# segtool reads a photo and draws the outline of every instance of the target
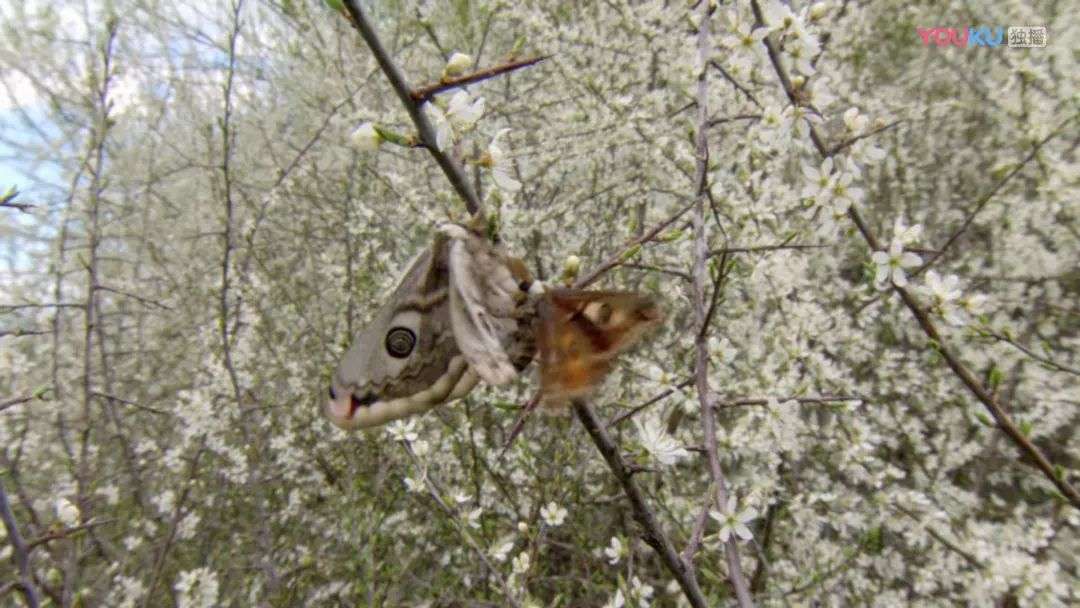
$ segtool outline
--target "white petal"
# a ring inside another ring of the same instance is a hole
[[[513,194],[521,190],[522,185],[521,182],[511,177],[505,168],[501,167],[495,167],[492,171],[493,180],[498,188],[508,193]]]
[[[718,532],[718,537],[721,543],[726,543],[730,537],[731,533],[731,528],[725,524]]]
[[[901,266],[906,268],[911,267],[918,266],[921,262],[921,258],[917,254],[910,252],[905,252],[902,257],[900,261]]]
[[[748,527],[741,523],[736,523],[734,527],[734,531],[738,536],[744,540],[748,540],[752,538],[752,534]]]

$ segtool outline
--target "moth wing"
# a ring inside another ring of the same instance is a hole
[[[654,300],[647,296],[629,292],[552,289],[546,292],[538,306],[537,342],[541,383],[541,390],[550,403],[583,396],[602,382],[619,354],[631,348],[663,320],[663,315]]]
[[[501,385],[510,382],[517,374],[511,351],[519,323],[516,312],[524,296],[507,257],[479,236],[458,225],[448,225],[441,230],[452,238],[449,247],[449,314],[457,346],[475,372],[490,385]]]
[[[432,244],[413,259],[396,287],[368,324],[362,328],[336,368],[330,390],[331,398],[326,411],[334,422],[344,427],[366,426],[404,415],[429,409],[441,402],[462,396],[471,389],[476,381],[468,382],[462,365],[454,365],[455,358],[460,358],[451,329],[448,295],[448,240],[440,236]],[[398,355],[392,356],[390,346],[396,339]],[[387,404],[394,405],[385,412],[377,412]],[[371,423],[356,420],[371,418]]]

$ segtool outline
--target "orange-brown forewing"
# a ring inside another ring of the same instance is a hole
[[[564,289],[551,289],[545,294],[538,307],[538,322],[537,341],[540,363],[541,390],[547,403],[557,403],[586,394],[600,383],[612,367],[615,357],[633,346],[649,331],[662,321],[663,315],[653,299],[647,296],[625,292],[583,291]]]

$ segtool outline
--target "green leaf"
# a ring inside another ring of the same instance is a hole
[[[1019,425],[1020,430],[1023,435],[1027,437],[1030,437],[1033,426],[1031,422],[1027,420],[1022,420]]]

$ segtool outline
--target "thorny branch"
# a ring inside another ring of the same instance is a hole
[[[933,346],[953,372],[973,395],[985,406],[1004,433],[1024,455],[1030,458],[1041,472],[1075,508],[1080,509],[1080,493],[1067,481],[1063,469],[1059,471],[1042,452],[1020,429],[1008,414],[997,396],[986,389],[952,349],[939,332],[928,312],[908,289],[894,285],[892,289],[899,295]],[[763,39],[772,66],[790,102],[795,105],[800,105],[799,97],[781,61],[778,48],[770,35]],[[883,250],[883,245],[861,215],[855,204],[848,209],[848,215],[871,250],[876,251]],[[816,149],[823,158],[831,156],[832,151],[825,143],[813,124],[808,124],[811,139]],[[1004,184],[1003,180],[978,203],[961,230],[968,225],[973,217]],[[758,0],[751,0],[751,5],[758,28],[764,25],[764,17]],[[944,252],[960,233],[958,233],[938,251]],[[1017,166],[1009,178],[1026,165],[1026,161]],[[1065,125],[1076,117],[1065,120]]]
[[[716,437],[716,413],[711,406],[715,399],[708,378],[709,353],[707,344],[708,314],[706,306],[706,287],[708,250],[705,226],[705,206],[708,196],[708,71],[707,67],[710,50],[710,2],[702,2],[698,26],[697,49],[702,70],[698,76],[697,89],[698,118],[696,127],[695,204],[693,219],[694,243],[693,288],[693,301],[695,325],[695,384],[701,405],[704,440],[709,470],[715,495],[710,501],[714,500],[718,509],[726,508],[729,496],[725,478],[719,460]],[[746,608],[754,604],[742,569],[737,538],[733,533],[724,544],[728,570],[727,575],[733,587],[740,607]],[[716,285],[714,296],[722,287]]]
[[[634,518],[643,529],[643,540],[653,548],[666,567],[676,579],[690,604],[696,608],[702,608],[708,605],[696,580],[691,567],[684,563],[663,531],[655,515],[645,501],[644,496],[633,480],[631,471],[623,461],[616,444],[608,434],[594,412],[583,401],[575,400],[571,402],[577,417],[592,439],[628,498]]]
[[[422,142],[438,164],[457,193],[464,202],[469,213],[475,216],[482,213],[482,204],[476,192],[472,187],[459,163],[449,155],[440,150],[437,145],[435,129],[422,108],[422,104],[416,101],[403,73],[390,56],[380,40],[370,21],[356,0],[345,0],[344,5],[350,22],[360,33],[416,127]]]
[[[28,213],[35,207],[29,204],[16,202],[14,200],[19,194],[18,190],[14,188],[10,188],[5,194],[0,195],[0,208],[9,208],[18,210],[24,213]]]
[[[679,582],[692,606],[699,608],[707,605],[695,578],[688,574],[651,510],[645,505],[643,496],[632,481],[628,469],[623,465],[616,446],[603,430],[591,409],[584,402],[574,402],[575,411],[623,487],[634,508],[635,516],[645,529],[645,540],[659,552],[667,567]],[[415,124],[426,147],[436,160],[470,212],[475,215],[481,212],[481,203],[458,164],[435,145],[434,129],[416,101],[402,73],[382,45],[368,19],[355,0],[345,0],[344,4],[351,22],[360,32]],[[693,206],[689,205],[668,219],[631,242],[592,272],[577,281],[574,287],[581,288],[594,281],[606,271],[619,264],[630,250],[653,238]]]
[[[488,559],[486,553],[469,531],[460,522],[460,518],[442,497],[444,493],[427,472],[426,468],[407,441],[403,441],[402,444],[413,464],[421,474],[429,495],[446,515],[451,523],[474,552],[491,576],[497,581],[501,592],[508,603],[513,606],[519,606],[504,578]]]
[[[428,101],[440,93],[480,82],[527,67],[531,66],[550,58],[550,54],[527,59],[511,61],[463,75],[451,78],[445,78],[437,83],[423,86],[411,91],[411,97],[415,102],[420,103]]]
[[[14,553],[13,557],[19,573],[19,587],[22,592],[28,607],[37,608],[40,604],[40,595],[33,581],[29,549],[21,535],[18,525],[10,506],[5,490],[0,480],[0,516],[5,526],[8,538]]]

